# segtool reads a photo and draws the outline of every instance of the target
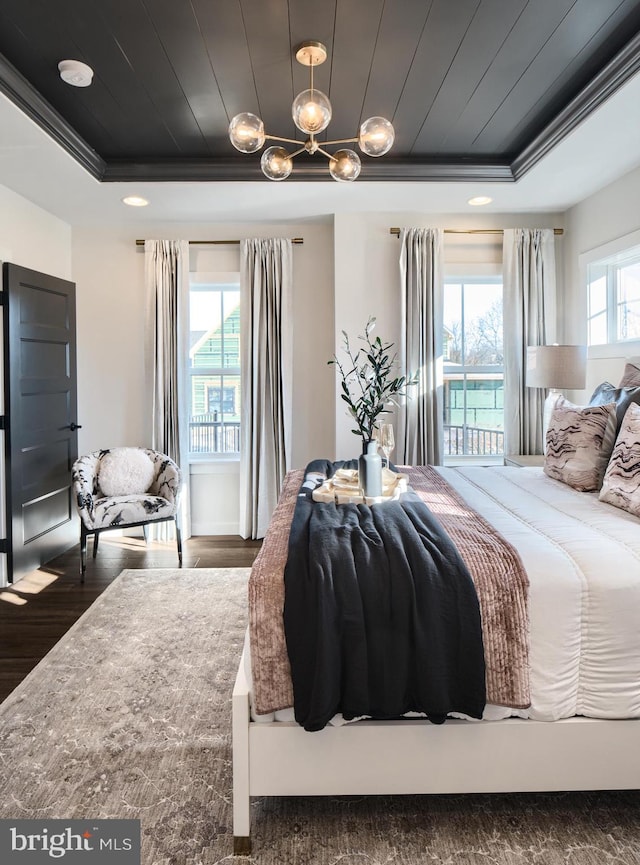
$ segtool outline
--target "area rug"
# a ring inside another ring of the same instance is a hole
[[[246,590],[248,569],[125,570],[0,708],[0,818],[135,818],[141,821],[143,865],[213,865],[232,860],[231,694],[247,620]],[[517,865],[640,865],[640,793],[625,792],[585,794],[288,798],[258,799],[253,802],[253,854],[236,859],[268,865]]]

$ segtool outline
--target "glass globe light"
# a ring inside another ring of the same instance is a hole
[[[266,177],[271,180],[278,181],[285,179],[290,175],[293,168],[293,162],[288,152],[284,148],[277,146],[273,146],[266,149],[262,155],[261,160],[261,168]]]
[[[265,139],[264,125],[262,120],[257,116],[249,112],[245,112],[237,115],[233,118],[229,126],[229,135],[232,145],[238,150],[244,153],[252,153],[258,150],[263,146]]]
[[[371,117],[362,123],[360,129],[358,143],[362,152],[369,156],[376,157],[386,154],[390,149],[394,142],[395,134],[393,126],[389,121],[382,117]]]
[[[317,134],[325,130],[331,121],[332,109],[328,97],[320,91],[311,89],[300,92],[292,104],[292,116],[296,127],[306,134]]]
[[[359,157],[354,151],[347,149],[341,149],[334,153],[329,163],[329,170],[331,175],[335,180],[347,182],[355,180],[360,173],[361,167],[361,162]]]

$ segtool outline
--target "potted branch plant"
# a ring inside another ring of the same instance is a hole
[[[356,425],[352,432],[362,438],[362,454],[377,452],[374,431],[380,417],[390,412],[389,405],[397,404],[397,398],[406,396],[406,388],[419,383],[417,374],[409,377],[396,375],[398,353],[392,352],[393,343],[384,341],[378,336],[371,338],[376,322],[375,317],[370,317],[366,324],[364,334],[358,337],[362,344],[356,348],[352,347],[347,333],[343,331],[343,349],[347,359],[342,361],[335,355],[328,363],[336,366],[340,375],[341,399],[345,402]]]

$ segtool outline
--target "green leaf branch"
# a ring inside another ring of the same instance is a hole
[[[406,396],[406,388],[418,384],[418,374],[408,377],[396,375],[397,363],[397,353],[390,354],[394,343],[382,341],[379,336],[371,337],[377,319],[371,316],[366,323],[364,335],[357,338],[364,344],[357,348],[352,347],[347,333],[343,331],[343,350],[346,357],[343,361],[335,355],[327,364],[337,366],[340,376],[341,398],[346,404],[357,428],[351,429],[353,433],[362,437],[364,443],[373,439],[373,432],[380,416],[390,412],[389,405],[399,405],[397,399]]]

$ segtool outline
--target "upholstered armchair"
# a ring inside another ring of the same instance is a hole
[[[81,581],[85,581],[87,537],[93,535],[93,558],[97,555],[99,538],[101,531],[142,526],[146,536],[146,525],[173,520],[175,523],[179,566],[182,567],[182,550],[178,514],[181,474],[178,465],[167,456],[152,449],[133,447],[121,447],[96,451],[77,459],[72,468],[72,480],[77,508],[80,516]]]

